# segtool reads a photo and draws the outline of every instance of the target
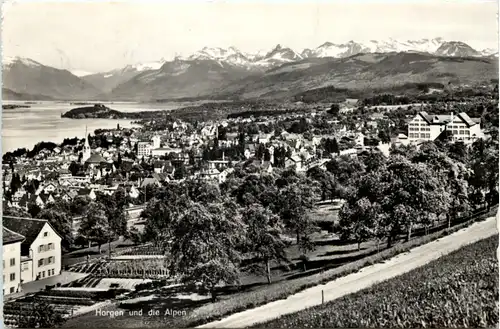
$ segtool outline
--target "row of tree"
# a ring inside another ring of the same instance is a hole
[[[498,142],[493,140],[479,140],[469,147],[459,143],[447,144],[429,142],[421,145],[419,150],[412,147],[403,147],[393,150],[391,157],[375,159],[372,155],[365,159],[364,167],[358,173],[346,179],[348,187],[344,196],[346,203],[339,213],[340,219],[339,227],[343,238],[356,240],[359,244],[367,240],[387,238],[387,243],[389,247],[397,236],[403,233],[407,235],[406,240],[411,238],[412,230],[416,228],[428,229],[443,220],[447,220],[450,227],[453,220],[486,203],[489,208],[498,201]]]
[[[315,202],[321,199],[342,198],[347,201],[339,213],[340,221],[337,229],[343,240],[361,242],[374,239],[386,240],[389,247],[402,233],[410,240],[414,228],[430,228],[439,221],[448,219],[451,226],[453,219],[486,202],[490,207],[498,197],[498,142],[479,140],[470,147],[461,144],[427,143],[417,149],[413,147],[396,147],[388,159],[379,152],[364,152],[358,157],[337,157],[326,164],[326,170],[316,167],[303,174],[288,170],[277,170],[274,174],[257,173],[246,167],[236,167],[234,174],[219,186],[203,181],[189,180],[154,189],[142,216],[146,221],[145,231],[141,237],[143,242],[152,241],[163,246],[167,254],[170,272],[186,282],[201,282],[215,296],[215,287],[221,283],[236,283],[242,271],[259,269],[265,273],[271,283],[271,263],[286,260],[286,245],[284,234],[293,234],[304,255],[315,247],[310,238],[316,227],[309,214]],[[248,263],[249,257],[257,261]]]

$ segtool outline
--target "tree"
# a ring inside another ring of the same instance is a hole
[[[205,205],[199,202],[191,202],[184,213],[176,218],[173,223],[168,251],[169,268],[172,275],[178,275],[183,282],[198,282],[211,293],[212,302],[216,300],[216,286],[222,283],[229,284],[238,282],[240,273],[239,264],[241,257],[236,247],[241,243],[241,237],[244,233],[244,226],[239,215],[235,217],[223,203],[213,203]]]
[[[19,315],[17,320],[17,324],[19,328],[53,328],[62,325],[65,321],[61,313],[56,311],[50,304],[40,300],[36,300],[31,303],[23,303],[22,310]]]
[[[28,204],[28,212],[31,216],[32,218],[36,218],[40,212],[41,211],[41,207],[36,204],[37,203],[32,202]]]
[[[170,230],[172,229],[173,221],[183,213],[188,203],[187,188],[180,185],[171,183],[166,186],[152,192],[153,197],[149,200],[145,208],[140,215],[146,222],[143,234],[144,241],[154,241],[155,244],[163,246],[170,235]]]
[[[329,172],[317,166],[312,168],[307,171],[307,176],[319,183],[320,187],[321,195],[321,201],[331,199],[336,196],[336,187],[337,185],[332,174]]]
[[[494,202],[499,201],[494,199],[494,197],[498,191],[498,183],[499,177],[498,164],[499,162],[498,141],[486,141],[479,139],[473,143],[469,155],[472,172],[470,176],[469,183],[476,191],[474,192],[483,194],[488,197],[485,200],[489,209]]]
[[[376,203],[371,203],[368,198],[364,197],[353,204],[348,203],[342,207],[339,213],[340,222],[339,220],[340,234],[342,239],[347,240],[354,239],[358,245],[358,250],[360,250],[361,243],[375,236],[380,209],[380,205]]]
[[[340,108],[339,104],[335,103],[333,104],[332,104],[330,108],[327,112],[332,115],[334,116],[338,116],[340,112]]]
[[[46,209],[41,210],[37,217],[41,219],[46,219],[53,226],[55,230],[62,238],[62,246],[67,250],[69,250],[73,242],[73,231],[72,229],[73,225],[71,217],[67,214],[69,213],[62,210],[57,208],[59,207],[55,204],[56,205]]]
[[[391,140],[390,137],[390,130],[387,128],[383,129],[380,129],[377,135],[381,142],[387,144],[388,142],[389,144]]]
[[[377,191],[374,196],[375,199],[378,194],[383,213],[385,212],[387,216],[385,218],[389,220],[387,230],[389,233],[388,246],[390,246],[393,240],[400,231],[406,231],[407,235],[407,240],[410,240],[413,226],[419,222],[427,226],[429,218],[435,217],[446,212],[450,204],[449,194],[435,172],[427,165],[423,163],[412,163],[408,160],[399,156],[396,156],[391,158],[387,166],[384,170],[377,174],[378,182]]]
[[[371,150],[369,151],[363,152],[360,156],[361,159],[364,165],[367,172],[369,172],[377,170],[384,165],[385,165],[387,159],[386,158],[381,152]]]
[[[129,196],[123,188],[120,188],[111,196],[102,193],[98,193],[96,202],[97,201],[103,208],[108,221],[111,237],[112,238],[116,238],[120,236],[126,236],[127,232],[127,227],[128,215],[126,211],[126,208],[128,205]]]
[[[232,195],[240,206],[248,206],[255,203],[260,203],[263,207],[268,208],[274,211],[278,205],[279,201],[278,196],[278,191],[276,186],[274,177],[272,174],[262,173],[252,174],[245,177],[240,184],[232,193]]]
[[[122,163],[122,160],[121,153],[118,154],[117,163],[117,167],[120,167]]]
[[[185,166],[184,165],[180,165],[174,172],[174,179],[179,180],[186,178],[188,175],[189,174]]]
[[[106,211],[102,205],[96,202],[92,202],[87,208],[84,216],[81,221],[80,227],[78,233],[89,242],[89,247],[91,244],[91,242],[96,242],[98,246],[99,253],[101,253],[101,247],[104,243],[109,241],[112,235],[110,224],[106,215]]]
[[[21,208],[8,207],[4,209],[3,210],[3,215],[6,216],[18,217],[29,218],[31,217],[30,213]]]
[[[326,164],[327,170],[333,174],[335,179],[342,185],[347,185],[365,172],[365,167],[363,163],[359,159],[348,156],[341,156],[335,158]]]
[[[295,232],[297,243],[304,252],[312,248],[309,239],[309,234],[316,228],[308,213],[312,208],[316,199],[316,195],[317,187],[312,180],[300,177],[298,181],[287,185],[282,188],[280,192],[280,203],[281,217],[284,221],[286,226],[290,229]]]
[[[82,168],[77,163],[73,161],[68,168],[72,175],[72,176],[76,176],[80,170]]]
[[[82,216],[86,213],[87,208],[92,201],[89,196],[77,196],[70,202],[69,207],[70,211],[73,216]]]
[[[267,209],[258,204],[253,204],[244,209],[242,216],[243,222],[247,227],[246,239],[249,246],[248,248],[264,265],[267,278],[269,285],[272,281],[271,274],[270,262],[274,260],[280,262],[286,260],[285,245],[280,235],[282,231],[283,227],[279,217]]]
[[[21,178],[20,177],[18,173],[13,173],[12,176],[10,184],[10,190],[12,194],[15,194],[22,186]]]
[[[451,221],[458,216],[459,213],[463,213],[469,211],[468,185],[467,178],[470,176],[469,171],[464,164],[448,156],[444,151],[440,150],[439,146],[431,142],[421,144],[420,150],[414,156],[412,160],[414,162],[427,164],[432,170],[447,193],[449,197],[449,211],[447,212],[448,224],[451,227]],[[451,154],[450,150],[446,150]]]

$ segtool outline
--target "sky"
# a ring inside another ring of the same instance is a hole
[[[246,52],[270,50],[278,44],[289,47],[299,52],[306,48],[315,48],[327,41],[338,43],[350,41],[385,40],[391,38],[403,40],[441,37],[449,41],[462,41],[479,50],[490,48],[498,49],[498,6],[496,1],[462,1],[458,0],[408,1],[309,1],[216,1],[162,2],[144,1],[126,2],[82,1],[36,2],[4,0],[2,32],[3,56],[18,56],[31,58],[43,64],[65,69],[92,72],[103,72],[132,64],[189,55],[204,47],[234,47]]]

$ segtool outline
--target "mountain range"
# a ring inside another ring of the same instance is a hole
[[[193,98],[214,95],[244,97],[272,97],[334,84],[351,88],[388,83],[411,82],[436,82],[448,79],[461,82],[468,82],[490,77],[497,79],[498,51],[490,49],[479,51],[460,41],[446,41],[441,38],[403,41],[396,40],[359,42],[351,41],[341,44],[327,42],[313,49],[305,49],[299,52],[280,44],[268,51],[246,53],[234,48],[206,47],[188,56],[178,56],[173,59],[132,65],[106,72],[84,75],[80,72],[71,72],[50,67],[26,58],[3,58],[3,87],[9,90],[9,95],[36,95],[57,99],[79,99],[142,100],[186,98]]]

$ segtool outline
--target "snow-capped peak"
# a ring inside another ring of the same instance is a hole
[[[240,51],[234,47],[230,47],[226,49],[218,47],[205,47],[198,51],[192,55],[187,58],[191,60],[201,59],[222,60],[226,60],[229,56],[241,55]]]
[[[161,68],[166,61],[163,57],[162,59],[158,61],[139,63],[137,63],[133,65],[128,65],[123,69],[119,71],[136,71],[140,72],[150,70],[157,70]]]
[[[482,56],[498,56],[498,49],[488,48],[481,51],[480,52]]]
[[[82,77],[94,74],[94,73],[82,70],[69,70],[72,74],[78,77]]]
[[[15,64],[18,63],[31,67],[36,67],[43,66],[43,65],[35,61],[28,58],[25,58],[17,56],[13,57],[8,57],[8,56],[2,58],[2,64],[5,66],[10,66]]]
[[[291,61],[298,60],[302,59],[302,56],[296,52],[289,48],[281,46],[279,43],[276,47],[265,56],[266,59],[271,59],[280,60]]]

